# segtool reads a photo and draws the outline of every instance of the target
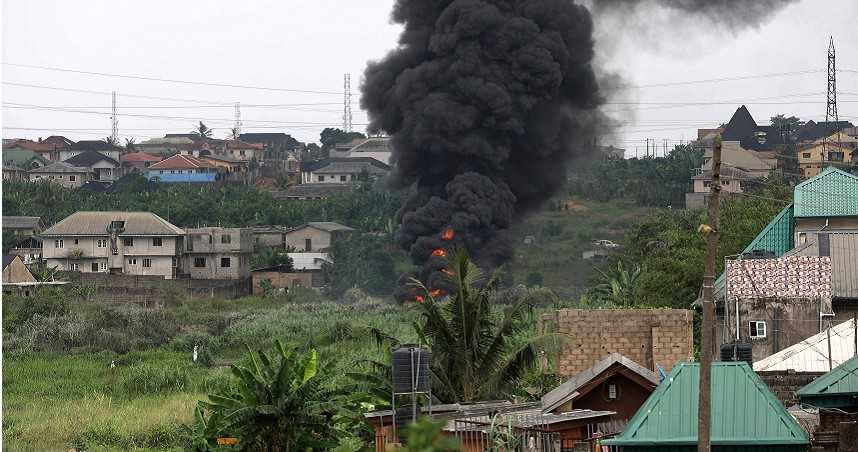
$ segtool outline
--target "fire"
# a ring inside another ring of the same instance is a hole
[[[431,254],[432,256],[439,257],[445,257],[447,253],[446,252],[444,249],[438,248],[440,249],[435,249]]]
[[[442,240],[447,241],[449,241],[453,239],[455,235],[454,230],[450,228],[449,228],[442,230],[441,236]]]
[[[415,299],[417,303],[423,303],[424,301],[424,297],[421,295],[417,295]]]
[[[434,289],[429,291],[429,295],[433,298],[438,298],[442,296],[443,296],[444,292],[440,289]]]

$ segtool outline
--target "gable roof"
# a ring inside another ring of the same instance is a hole
[[[365,171],[370,174],[385,174],[390,170],[390,166],[372,157],[349,157],[351,158],[333,159],[326,164],[312,171],[319,174],[357,174]]]
[[[804,141],[812,141],[820,139],[842,130],[854,127],[852,123],[848,121],[827,121],[815,122],[810,120],[801,127],[797,133],[797,139],[799,142]]]
[[[214,168],[214,166],[196,157],[189,155],[176,154],[159,162],[153,164],[148,167],[149,170],[158,169],[186,169],[209,168]]]
[[[100,140],[82,140],[75,143],[70,146],[70,149],[74,150],[89,151],[120,151],[124,150],[120,147]]]
[[[40,236],[69,236],[106,235],[108,228],[113,221],[124,221],[124,231],[119,236],[138,235],[154,235],[159,236],[184,235],[184,231],[155,214],[150,212],[96,211],[80,211],[67,217],[41,233]]]
[[[223,144],[226,149],[263,149],[263,143],[249,143],[244,141],[238,140],[226,140]]]
[[[85,167],[77,167],[64,162],[56,162],[49,165],[42,167],[32,169],[27,172],[32,173],[71,173],[75,174],[82,173],[93,173],[92,169]]]
[[[828,331],[823,331],[765,358],[753,363],[754,370],[758,372],[765,371],[772,371],[819,372],[823,373],[829,371],[828,349]],[[855,356],[854,341],[855,330],[852,320],[848,320],[832,327],[830,332],[831,348],[831,360],[834,366],[838,366]]]
[[[48,163],[50,162],[37,153],[31,150],[25,149],[4,149],[2,151],[2,156],[3,164],[8,165],[14,165],[23,168],[35,160],[42,166],[50,164]]]
[[[712,420],[711,439],[712,445],[807,445],[809,441],[806,433],[747,364],[743,362],[712,362]],[[697,445],[699,382],[700,365],[696,363],[679,363],[671,372],[628,423],[624,431],[617,438],[604,441],[604,445],[621,446],[642,446]]]
[[[30,229],[37,230],[41,229],[41,219],[37,216],[2,216],[2,229]]]
[[[858,357],[853,357],[826,374],[816,379],[796,392],[800,400],[814,406],[823,407],[849,406],[856,404],[855,399],[858,394]]]
[[[134,152],[120,155],[120,162],[156,162],[161,160],[161,157],[145,153],[146,152]]]
[[[216,154],[206,154],[199,157],[202,160],[210,159],[213,160],[237,164],[248,164],[248,161],[244,160],[240,160],[226,155]]]
[[[796,185],[794,191],[795,217],[815,217],[858,216],[858,176],[850,174],[834,167],[827,167],[817,175]]]
[[[52,151],[56,148],[54,145],[25,139],[19,139],[10,143],[4,143],[3,150],[16,148],[20,149],[24,149],[36,152],[45,152]]]
[[[19,258],[21,257],[17,255],[7,254],[3,254],[2,261],[2,269],[5,270],[12,262],[15,258]]]
[[[727,148],[722,150],[722,160],[726,165],[722,164],[722,169],[733,167],[746,171],[756,171],[767,172],[775,169],[775,163],[767,161],[758,154],[754,152],[741,149]],[[711,171],[712,163],[712,150],[707,148],[704,153],[707,159],[701,167],[704,170]]]
[[[119,162],[97,151],[90,150],[83,152],[65,160],[64,162],[74,166],[83,167],[90,167],[101,161],[105,161],[115,166],[119,166]]]
[[[58,136],[54,135],[46,138],[41,142],[48,144],[61,148],[66,148],[76,143],[74,141],[67,138],[63,136]]]
[[[563,404],[575,398],[579,395],[578,390],[604,373],[616,365],[622,366],[630,370],[651,383],[654,389],[659,383],[659,378],[655,373],[647,369],[628,358],[618,353],[612,353],[588,369],[571,378],[553,390],[549,392],[541,398],[543,412],[551,411]]]
[[[287,232],[291,232],[308,227],[311,227],[325,231],[331,232],[340,231],[354,231],[355,229],[341,224],[336,222],[307,222],[292,229]]]

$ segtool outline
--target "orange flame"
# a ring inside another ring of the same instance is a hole
[[[431,254],[432,256],[439,257],[445,257],[447,253],[446,252],[444,249],[438,248],[440,249],[435,249]]]
[[[424,301],[424,297],[421,295],[417,295],[415,299],[415,301],[419,303],[423,303]]]
[[[429,295],[433,298],[438,298],[442,296],[443,296],[443,291],[440,289],[434,289],[429,291]]]
[[[442,230],[441,236],[442,240],[446,241],[450,241],[454,238],[455,234],[454,230],[450,228],[449,228]]]

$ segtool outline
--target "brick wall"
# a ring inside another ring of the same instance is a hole
[[[557,331],[570,336],[558,357],[558,373],[565,377],[571,377],[588,368],[611,353],[619,353],[653,371],[659,365],[668,371],[678,362],[689,360],[693,355],[692,337],[693,331],[693,314],[691,310],[668,309],[627,309],[605,310],[566,309],[543,315],[542,319],[544,331]]]
[[[209,280],[175,279],[168,280],[160,276],[132,275],[115,275],[100,273],[59,272],[57,276],[58,280],[69,281],[74,285],[85,285],[95,287],[97,299],[110,303],[135,303],[147,306],[153,306],[162,302],[166,292],[177,290],[187,296],[203,298],[235,298],[250,295],[251,291],[251,285],[250,278],[238,280]]]
[[[794,405],[798,402],[795,392],[808,384],[820,376],[825,374],[820,372],[771,371],[756,372],[763,381],[770,388],[772,392],[785,407],[789,407]]]

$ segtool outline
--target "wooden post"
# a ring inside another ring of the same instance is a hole
[[[832,358],[831,334],[831,319],[829,318],[827,331],[827,341],[828,357],[829,371],[831,371],[833,367]]]
[[[712,160],[712,181],[710,185],[710,190],[707,225],[703,225],[698,229],[705,235],[707,242],[707,252],[703,282],[702,304],[703,312],[703,323],[701,329],[700,370],[698,430],[698,452],[711,452],[711,369],[713,357],[714,339],[714,295],[715,267],[719,229],[718,222],[719,196],[721,188],[720,177],[722,146],[720,137],[716,137],[714,144]]]
[[[853,313],[853,325],[854,347],[854,352],[853,356],[858,356],[858,313],[854,312]]]

